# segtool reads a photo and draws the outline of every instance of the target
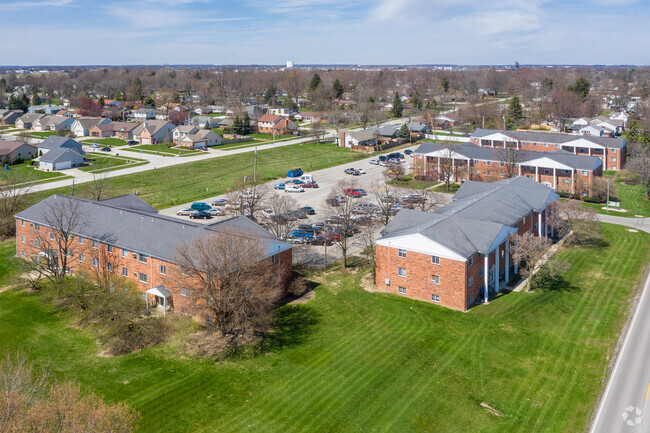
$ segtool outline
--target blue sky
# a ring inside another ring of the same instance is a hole
[[[346,0],[128,0],[0,0],[0,28],[5,37],[0,49],[0,65],[167,64],[283,64],[287,59],[299,64],[429,64],[442,63],[465,64],[511,64],[516,60],[523,64],[545,63],[562,64],[650,64],[649,0]]]

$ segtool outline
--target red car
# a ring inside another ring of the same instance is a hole
[[[358,189],[354,188],[348,188],[344,190],[345,194],[351,196],[351,197],[355,197],[357,198],[362,196],[362,194]]]
[[[304,188],[317,188],[319,187],[317,183],[315,182],[305,182],[305,183],[301,185]]]

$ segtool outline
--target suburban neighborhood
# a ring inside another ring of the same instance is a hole
[[[203,1],[85,4],[73,1],[3,4],[0,25],[22,39],[0,50],[0,286],[0,432],[505,432],[638,433],[650,431],[650,294],[650,68],[643,47],[647,7],[635,1],[615,5],[397,2],[225,2]],[[40,25],[26,34],[27,20]]]

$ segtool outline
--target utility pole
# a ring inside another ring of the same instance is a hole
[[[255,146],[254,159],[254,182],[256,182],[256,178],[257,164],[257,146]]]
[[[610,192],[610,178],[607,178],[607,195],[606,210],[609,210]]]

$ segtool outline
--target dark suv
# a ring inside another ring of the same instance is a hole
[[[208,219],[212,218],[212,215],[207,211],[198,211],[191,214],[190,214],[189,218],[192,219]]]

